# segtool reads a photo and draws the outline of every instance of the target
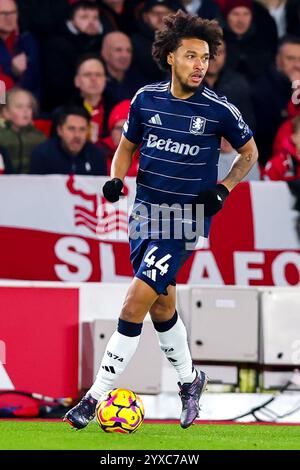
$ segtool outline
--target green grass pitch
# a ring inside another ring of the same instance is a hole
[[[249,449],[256,450],[272,450],[277,449],[300,450],[300,426],[290,426],[210,424],[197,424],[185,430],[180,428],[179,424],[150,424],[144,423],[137,432],[129,435],[107,434],[102,431],[96,423],[91,423],[85,430],[77,431],[69,427],[66,423],[58,422],[0,421],[0,450],[7,450],[151,450],[218,450],[245,450]]]

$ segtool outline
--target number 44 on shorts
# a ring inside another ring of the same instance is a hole
[[[144,260],[148,268],[152,267],[153,266],[158,269],[160,270],[160,274],[161,276],[165,275],[168,271],[170,265],[166,263],[172,256],[168,254],[157,260],[155,255],[153,253],[159,248],[157,247],[153,247],[146,255]]]

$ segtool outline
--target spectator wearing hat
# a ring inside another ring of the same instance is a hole
[[[139,16],[138,31],[131,37],[133,48],[133,62],[140,74],[145,76],[148,82],[164,80],[165,74],[158,67],[152,56],[152,46],[156,31],[160,30],[163,26],[163,18],[172,12],[176,11],[180,6],[178,3],[176,7],[176,2],[169,0],[147,0],[140,11]]]
[[[125,34],[119,31],[109,33],[105,36],[102,45],[101,56],[105,63],[106,68],[107,80],[106,94],[111,103],[117,104],[117,103],[126,99],[131,99],[139,88],[147,83],[146,79],[132,64],[132,44],[130,38]]]
[[[130,107],[130,100],[124,100],[116,105],[112,110],[109,117],[108,124],[109,136],[103,139],[103,143],[108,147],[109,151],[107,162],[107,171],[109,175],[110,173],[112,159],[120,141],[122,135],[123,127],[127,119]],[[127,175],[130,176],[136,176],[138,171],[139,161],[139,151],[136,151],[133,157],[132,164]]]
[[[266,9],[260,4],[252,0],[227,0],[223,8],[223,13],[225,17],[224,37],[227,48],[228,66],[233,69],[242,74],[250,83],[264,72],[275,59],[277,44],[277,32],[275,22]]]
[[[20,33],[18,23],[18,6],[14,0],[0,0],[0,72],[12,79],[15,85],[19,86],[26,89],[39,96],[41,91],[41,83],[39,53],[37,42],[31,33],[27,32]]]
[[[30,170],[30,174],[68,174],[91,175],[107,175],[105,152],[88,141],[88,134],[89,130],[90,116],[87,111],[81,108],[69,107],[61,110],[57,123],[57,136],[49,139],[40,145],[33,151],[31,159]]]
[[[295,92],[299,97],[299,92],[292,88],[292,83],[300,79],[300,38],[291,36],[287,36],[281,39],[276,58],[276,65],[271,65],[267,71],[259,78],[254,83],[252,89],[252,96],[254,107],[256,123],[256,130],[255,135],[257,144],[259,151],[259,160],[263,167],[272,155],[272,147],[275,136],[280,126],[288,118],[288,108],[293,112],[297,112],[298,107],[291,105],[291,99]]]
[[[60,34],[49,38],[44,45],[43,77],[44,83],[44,92],[43,109],[46,111],[51,111],[64,103],[69,102],[75,91],[75,87],[73,83],[73,79],[75,75],[77,62],[80,56],[87,53],[99,53],[104,35],[114,28],[104,17],[100,16],[98,5],[94,2],[85,0],[81,0],[73,4],[69,18],[64,27],[64,31]]]

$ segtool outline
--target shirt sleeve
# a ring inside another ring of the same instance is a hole
[[[138,145],[142,142],[143,128],[141,118],[141,114],[139,104],[139,91],[131,101],[130,109],[127,120],[124,125],[123,130],[123,135],[131,142]]]
[[[253,136],[253,132],[245,122],[239,110],[233,105],[226,100],[222,106],[223,114],[221,122],[221,135],[231,144],[233,148],[237,149],[241,147],[247,143]]]

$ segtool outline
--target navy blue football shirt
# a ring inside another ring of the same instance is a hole
[[[220,97],[202,84],[197,90],[194,95],[187,99],[174,98],[170,90],[170,81],[148,85],[140,89],[132,100],[129,116],[123,131],[126,138],[133,143],[140,145],[140,164],[137,179],[137,191],[133,212],[138,212],[140,204],[151,206],[165,204],[193,204],[198,194],[202,191],[215,185],[217,181],[217,167],[219,158],[221,137],[225,137],[235,149],[242,147],[253,135],[238,109],[227,101],[226,97]],[[204,235],[208,236],[210,224],[210,218],[205,218],[205,226]]]

